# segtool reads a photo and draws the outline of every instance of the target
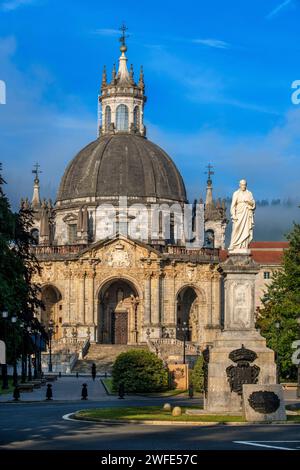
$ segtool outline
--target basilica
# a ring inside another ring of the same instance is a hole
[[[202,242],[199,246],[176,236],[174,213],[169,218],[170,227],[167,231],[160,215],[155,227],[152,217],[145,236],[144,224],[136,225],[135,235],[128,229],[133,221],[137,220],[137,208],[143,207],[146,217],[153,215],[155,206],[162,214],[167,206],[183,208],[188,203],[184,181],[172,158],[160,147],[148,139],[144,119],[144,108],[146,101],[144,75],[142,67],[136,81],[133,67],[127,68],[127,45],[122,35],[118,68],[113,67],[110,79],[104,67],[99,98],[99,126],[97,139],[87,144],[70,162],[62,176],[55,203],[41,199],[38,167],[36,166],[32,201],[22,201],[34,210],[34,225],[31,231],[35,241],[34,251],[40,263],[41,271],[34,280],[41,286],[41,295],[44,307],[37,315],[47,328],[50,321],[54,326],[53,342],[59,350],[59,344],[84,344],[141,346],[150,343],[181,342],[184,336],[188,343],[202,349],[211,344],[223,326],[222,304],[223,294],[223,277],[220,262],[225,252],[226,207],[224,201],[213,199],[212,172],[209,165],[205,200],[193,202],[203,208],[203,217],[195,230]],[[126,200],[126,208],[120,208],[120,199]]]

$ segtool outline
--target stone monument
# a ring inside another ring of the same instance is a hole
[[[246,180],[240,180],[240,187],[233,195],[231,209],[231,214],[233,226],[228,259],[219,266],[224,276],[224,323],[221,330],[209,351],[206,367],[207,373],[204,407],[207,412],[216,413],[242,413],[242,404],[243,384],[276,384],[276,368],[273,351],[266,347],[266,341],[255,328],[255,278],[259,270],[258,264],[252,259],[249,245],[253,237],[255,202],[251,192],[247,190],[247,184]]]

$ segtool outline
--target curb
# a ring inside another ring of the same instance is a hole
[[[101,378],[100,377],[100,381],[105,391],[108,396],[118,396],[115,394],[110,393],[103,379]]]
[[[149,395],[140,393],[130,394],[124,394],[129,397],[134,397],[155,398],[167,399],[175,397],[182,398],[187,398],[187,396],[183,394],[188,391],[182,391],[184,392],[172,395],[165,396],[155,395]],[[107,395],[109,396],[118,397],[118,393],[117,392],[113,393],[110,392],[102,378],[100,378],[100,380],[104,388]],[[194,397],[197,399],[201,399],[203,397]]]
[[[279,421],[279,422],[216,422],[208,421],[210,422],[200,421],[170,421],[148,420],[132,420],[114,419],[116,420],[109,419],[87,418],[76,417],[76,412],[68,415],[64,415],[62,419],[66,419],[70,421],[78,421],[90,423],[109,424],[132,424],[166,426],[170,425],[175,426],[240,426],[258,426],[267,425],[296,426],[300,426],[300,423],[288,423]]]

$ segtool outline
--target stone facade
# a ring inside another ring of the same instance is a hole
[[[108,343],[123,341],[129,344],[137,344],[146,342],[147,338],[176,337],[181,336],[176,327],[186,321],[190,329],[189,336],[192,341],[204,347],[212,342],[221,326],[221,275],[218,271],[218,259],[205,250],[197,250],[197,253],[188,253],[183,249],[172,250],[162,253],[151,247],[119,236],[114,240],[107,242],[99,242],[86,248],[78,247],[75,254],[66,247],[65,251],[59,247],[37,247],[36,252],[42,266],[41,275],[34,280],[42,285],[42,296],[46,309],[38,313],[41,319],[46,325],[51,317],[57,326],[56,339],[75,336],[79,339],[89,338],[93,341]],[[112,316],[124,314],[127,330],[124,337],[116,341]],[[184,296],[190,299],[182,304]]]

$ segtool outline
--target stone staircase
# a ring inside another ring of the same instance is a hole
[[[160,357],[164,361],[168,363],[182,363],[183,357],[183,341],[177,339],[165,338],[148,340],[148,345],[149,349]],[[186,342],[185,351],[186,361],[192,369],[193,368],[198,358],[200,353],[200,349],[194,344],[190,342]]]
[[[122,345],[91,343],[90,347],[86,356],[82,359],[78,360],[72,370],[72,373],[91,373],[91,367],[94,362],[96,366],[97,373],[110,373],[112,369],[112,366],[116,358],[120,353],[128,351],[132,349],[148,349],[147,345]]]

